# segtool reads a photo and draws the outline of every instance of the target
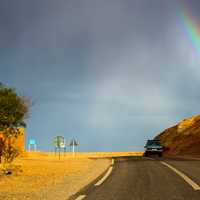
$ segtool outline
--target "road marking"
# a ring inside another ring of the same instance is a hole
[[[151,160],[155,160],[155,159],[148,157],[146,157],[146,159]]]
[[[98,181],[95,185],[96,186],[98,186],[102,184],[108,177],[112,171],[113,167],[111,166],[108,170],[104,177]]]
[[[112,159],[111,164],[112,165],[114,165],[114,159]]]
[[[87,196],[85,195],[81,195],[79,196],[74,200],[81,200],[85,198]]]
[[[162,164],[166,166],[172,170],[182,178],[195,190],[200,190],[200,186],[187,176],[183,173],[178,170],[172,166],[168,164],[165,162],[161,161]]]

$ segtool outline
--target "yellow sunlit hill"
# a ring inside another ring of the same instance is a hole
[[[162,144],[166,147],[166,153],[172,155],[188,155],[199,156],[200,154],[200,115],[197,115],[190,118],[184,120],[172,127],[167,129],[158,135],[156,138],[160,140]]]

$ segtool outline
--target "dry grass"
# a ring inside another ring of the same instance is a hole
[[[25,155],[21,158],[17,159],[12,167],[13,169],[13,174],[8,176],[0,174],[0,199],[14,199],[18,200],[27,199],[50,199],[54,200],[59,199],[67,199],[71,195],[77,192],[81,188],[89,183],[97,177],[104,171],[105,171],[110,164],[111,160],[103,157],[139,155],[140,154],[128,153],[82,153],[76,154],[74,158],[71,154],[61,155],[61,160],[58,160],[58,155],[57,157],[52,153],[30,153]],[[92,158],[97,158],[100,157],[103,159],[89,159]],[[2,170],[3,165],[0,165]]]

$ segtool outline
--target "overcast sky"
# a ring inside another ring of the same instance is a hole
[[[57,135],[63,135],[68,140],[74,137],[80,142],[79,151],[127,151],[142,150],[146,139],[153,137],[164,129],[187,117],[200,113],[200,57],[193,47],[189,38],[185,32],[183,22],[180,16],[181,1],[171,0],[61,0],[20,0],[14,1],[0,0],[0,81],[11,87],[15,87],[20,95],[24,95],[31,98],[34,104],[30,112],[30,116],[27,122],[26,135],[26,143],[29,138],[36,138],[40,150],[53,150],[53,138]],[[200,0],[192,0],[185,3],[191,13],[200,21],[200,15],[195,11],[200,10]]]

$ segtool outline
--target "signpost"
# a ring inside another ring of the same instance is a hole
[[[73,138],[70,142],[69,146],[72,147],[73,158],[75,155],[75,146],[78,146],[79,145],[77,141],[74,139]]]
[[[54,139],[55,153],[56,154],[58,149],[59,153],[59,161],[60,159],[60,155],[61,149],[65,150],[63,151],[66,152],[66,147],[65,138],[62,136],[56,136]]]
[[[65,154],[66,150],[66,146],[68,146],[72,147],[72,154],[74,158],[75,154],[75,147],[79,145],[79,143],[74,139],[72,139],[68,145],[67,145],[64,137],[62,136],[56,136],[54,139],[55,154],[56,156],[58,150],[59,155],[59,161],[60,159],[61,153],[61,149],[63,149]]]
[[[28,147],[30,152],[33,146],[33,150],[36,151],[37,150],[37,146],[36,141],[35,139],[29,139]]]

